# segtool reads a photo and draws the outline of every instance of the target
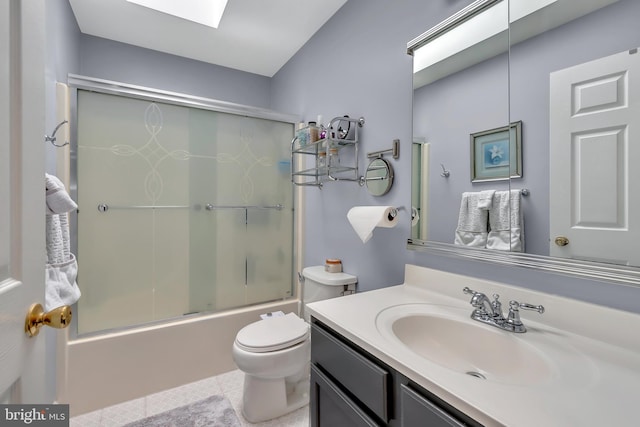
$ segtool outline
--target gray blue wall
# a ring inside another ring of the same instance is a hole
[[[154,88],[247,105],[266,108],[270,103],[270,78],[201,62],[134,46],[87,35],[81,35],[79,48],[80,62],[79,74],[99,78]]]
[[[428,240],[440,242],[453,243],[462,193],[466,191],[499,190],[509,190],[509,181],[470,183],[470,134],[504,126],[509,122],[509,105],[508,54],[503,54],[416,90],[414,94],[414,135],[425,138],[430,144],[429,195],[428,200]],[[533,196],[523,200],[523,208],[526,213],[526,246],[528,251],[531,246],[529,236],[533,237],[530,226],[535,221],[528,222],[531,207],[538,207],[532,202]],[[541,199],[547,198],[548,190],[540,191],[536,188],[531,193]],[[442,178],[440,164],[444,165],[451,175],[447,178]],[[513,180],[514,188],[523,186],[522,180]],[[529,122],[525,119],[524,131],[529,130]],[[531,169],[527,169],[526,179],[531,176]],[[514,121],[523,119],[513,117]]]
[[[46,78],[46,128],[49,135],[57,124],[56,119],[56,82],[66,82],[67,73],[77,73],[79,69],[79,42],[80,32],[74,16],[67,0],[46,0],[46,35],[46,68],[45,72]],[[46,144],[46,170],[51,173],[55,172],[55,148],[50,144]]]
[[[363,130],[362,151],[373,151],[390,147],[391,138],[401,138],[401,158],[391,161],[396,171],[396,181],[389,195],[378,198],[368,195],[365,189],[350,183],[328,183],[322,190],[306,188],[305,265],[321,264],[326,257],[341,257],[346,270],[359,276],[361,292],[403,282],[403,264],[410,263],[495,280],[640,313],[640,288],[577,279],[526,269],[431,255],[406,249],[406,240],[409,235],[409,218],[405,216],[403,223],[394,229],[376,230],[372,239],[363,245],[349,225],[345,214],[354,205],[383,205],[410,206],[410,149],[412,122],[411,58],[405,54],[407,42],[471,2],[467,0],[410,0],[389,2],[384,0],[350,0],[274,77],[272,84],[272,109],[300,112],[307,121],[321,114],[326,118],[336,115],[364,116],[367,122]],[[538,209],[546,209],[544,183],[540,188],[536,187],[531,200],[542,200]],[[514,117],[519,114],[529,95],[523,92],[514,105]],[[619,30],[599,32],[605,40],[619,38]],[[468,177],[468,156],[459,171]],[[637,35],[637,26],[629,25],[630,29]],[[637,0],[620,0],[627,3]]]
[[[473,0],[348,0],[344,7],[271,79],[80,34],[74,29],[59,29],[61,50],[68,63],[55,72],[57,80],[64,81],[65,71],[217,99],[298,114],[305,120],[313,120],[320,114],[327,120],[332,117],[347,114],[353,117],[365,116],[366,123],[363,129],[360,162],[366,163],[365,152],[390,148],[393,138],[401,139],[400,160],[392,160],[397,179],[391,192],[382,197],[371,197],[365,189],[354,183],[328,183],[321,189],[305,188],[306,217],[304,266],[322,264],[325,258],[336,257],[343,259],[345,270],[359,276],[361,292],[402,283],[404,264],[409,263],[491,279],[633,311],[640,312],[640,289],[565,277],[531,270],[437,256],[406,250],[406,240],[409,235],[410,181],[412,126],[412,59],[406,53],[407,42],[468,4]],[[346,213],[354,205],[392,205],[405,207],[401,224],[393,229],[378,229],[369,243],[363,244],[348,224]],[[70,10],[66,0],[48,0],[68,19]]]
[[[352,117],[365,117],[366,123],[362,130],[360,162],[366,167],[366,152],[390,148],[394,137],[401,140],[400,159],[390,161],[395,170],[395,183],[390,192],[383,197],[374,197],[356,183],[344,182],[328,183],[321,189],[306,188],[305,266],[323,264],[326,258],[342,258],[345,271],[359,276],[359,290],[364,291],[402,283],[404,266],[407,261],[406,241],[410,233],[410,207],[412,119],[412,59],[406,52],[407,42],[469,3],[468,0],[427,2],[421,1],[349,0],[327,24],[274,76],[272,84],[272,109],[298,111],[305,120],[313,120],[319,113],[327,120],[335,116],[348,114]],[[390,205],[406,207],[401,213],[401,222],[395,229],[377,229],[369,242],[363,244],[346,219],[347,211],[355,205]]]

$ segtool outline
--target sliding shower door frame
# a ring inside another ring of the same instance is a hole
[[[69,74],[68,78],[70,114],[70,145],[69,158],[70,180],[70,195],[76,201],[78,197],[78,123],[77,125],[79,91],[87,91],[173,105],[236,115],[244,117],[268,120],[291,124],[294,128],[301,118],[297,115],[278,112],[273,110],[239,104],[164,90],[74,74]],[[292,299],[299,298],[298,272],[302,270],[303,260],[300,251],[304,246],[302,231],[304,226],[300,208],[303,202],[303,193],[292,187],[293,203],[293,270],[291,274],[291,282],[295,291]],[[71,213],[69,218],[70,226],[71,249],[73,253],[78,253],[78,220],[77,213]],[[69,329],[69,339],[73,340],[78,337],[78,316],[74,316]],[[133,328],[168,322],[173,319],[166,319],[149,322],[142,325],[132,325]],[[105,329],[94,334],[102,334],[116,331],[112,329]]]

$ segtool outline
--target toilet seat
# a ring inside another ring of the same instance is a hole
[[[309,336],[309,325],[293,313],[290,313],[284,316],[275,317],[255,322],[246,326],[239,331],[236,337],[235,343],[241,349],[249,352],[258,353],[263,353],[275,351],[290,347],[306,340]]]

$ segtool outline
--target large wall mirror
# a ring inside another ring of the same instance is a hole
[[[409,248],[524,266],[609,281],[640,285],[640,51],[640,33],[635,18],[640,16],[640,0],[477,0],[407,44],[414,61],[412,206],[419,219],[413,221]]]

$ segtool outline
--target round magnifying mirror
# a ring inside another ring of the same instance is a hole
[[[381,196],[387,193],[392,187],[394,175],[392,165],[382,158],[378,158],[371,161],[369,164],[365,174],[365,181],[368,191],[375,196]]]

